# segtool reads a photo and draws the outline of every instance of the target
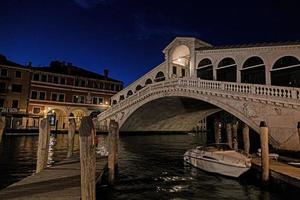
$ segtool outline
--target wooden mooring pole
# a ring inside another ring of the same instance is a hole
[[[114,120],[111,120],[110,122],[109,129],[109,133],[108,138],[109,143],[108,166],[108,170],[109,175],[108,180],[108,182],[111,186],[114,182],[115,178],[115,172],[116,168],[115,168],[118,164],[117,157],[118,145],[119,131],[118,123]]]
[[[249,134],[249,126],[245,124],[243,128],[243,139],[244,147],[244,151],[247,156],[249,156],[250,145]]]
[[[44,118],[40,120],[39,127],[39,136],[38,143],[37,160],[36,173],[37,173],[43,170],[47,165],[48,156],[49,146],[50,128],[50,124],[48,119],[46,118]]]
[[[2,142],[2,138],[4,134],[5,124],[5,117],[2,117],[1,115],[0,120],[0,144]]]
[[[238,121],[234,122],[236,123],[233,123],[232,127],[233,137],[233,148],[236,150],[238,150],[238,132],[237,134],[238,130]]]
[[[227,123],[226,126],[227,141],[228,144],[231,149],[232,147],[232,124],[231,123]]]
[[[268,138],[268,128],[265,121],[261,121],[260,124],[260,133],[261,151],[261,157],[262,175],[262,184],[265,185],[268,183],[269,179],[269,155]]]
[[[297,128],[298,130],[298,134],[299,144],[300,146],[300,122],[298,122]]]
[[[96,155],[94,141],[95,135],[95,131],[93,123],[91,117],[87,116],[82,118],[81,123],[79,130],[80,151],[80,155],[81,177],[81,199],[84,200],[95,200],[96,198]]]
[[[68,134],[68,149],[67,158],[71,157],[73,155],[74,145],[75,132],[76,126],[75,119],[73,118],[72,117],[69,121]]]

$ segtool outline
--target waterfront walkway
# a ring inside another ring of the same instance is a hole
[[[0,191],[0,199],[9,199],[28,200],[37,199],[42,200],[53,199],[66,200],[81,199],[81,191],[80,187],[81,183],[80,176],[80,160],[78,156],[77,156],[60,162],[51,167],[45,169],[41,172],[30,176],[18,182],[13,184],[6,188]],[[96,182],[100,181],[105,169],[107,166],[107,157],[97,157],[96,164]]]
[[[300,188],[300,168],[294,167],[290,165],[270,159],[270,176],[276,180],[278,180],[295,186],[299,188]],[[260,171],[261,169],[261,158],[259,157],[253,157],[252,160],[252,167]]]

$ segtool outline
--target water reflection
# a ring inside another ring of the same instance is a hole
[[[104,187],[99,186],[97,189],[98,196],[102,199],[176,199],[260,199],[264,200],[273,199],[282,199],[289,195],[289,199],[298,199],[299,193],[293,196],[293,192],[287,189],[286,191],[278,190],[262,190],[255,184],[253,184],[247,180],[237,180],[211,174],[205,172],[184,164],[183,159],[183,155],[186,150],[206,142],[201,136],[179,135],[137,135],[135,136],[124,136],[120,137],[119,170],[118,182],[112,187]],[[0,189],[35,172],[36,162],[37,140],[37,136],[6,136],[0,146]],[[67,135],[57,135],[55,146],[52,147],[53,154],[51,158],[54,163],[67,157]],[[100,136],[99,143],[99,149],[107,150],[107,138],[104,136]],[[79,139],[76,133],[74,147],[75,154],[78,154],[79,144]]]

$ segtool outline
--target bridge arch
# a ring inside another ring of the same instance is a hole
[[[179,93],[178,91],[171,92],[173,91],[168,91],[167,93],[161,92],[155,92],[155,95],[151,95],[141,101],[133,107],[132,106],[119,122],[122,131],[123,126],[128,119],[130,119],[130,115],[131,116],[145,105],[148,103],[155,101],[155,100],[167,97],[174,97],[189,98],[201,101],[210,104],[214,106],[218,109],[220,108],[234,116],[246,124],[258,133],[259,132],[259,128],[257,124],[252,120],[244,115],[237,109],[231,106],[230,106],[226,103],[215,99],[210,96],[203,94],[195,93],[197,94],[191,94],[191,92],[187,90],[184,90]]]
[[[206,80],[213,80],[213,66],[212,62],[209,58],[205,58],[201,60],[197,66],[196,71],[197,69],[197,78],[203,79]]]
[[[151,79],[149,78],[145,81],[145,85],[148,85],[153,83]]]
[[[161,71],[157,72],[157,73],[155,77],[155,82],[158,82],[166,80],[165,79],[165,74]]]
[[[264,62],[262,58],[258,56],[251,56],[253,57],[249,57],[243,64],[241,71],[241,82],[243,83],[262,84],[266,84],[266,73],[265,66]]]
[[[220,81],[236,82],[237,80],[237,66],[236,62],[233,58],[229,57],[224,57],[219,63],[216,70],[217,70],[217,80]]]
[[[135,89],[137,91],[141,90],[143,87],[141,85],[137,85]]]
[[[284,56],[276,60],[272,67],[271,72],[271,84],[274,85],[283,86],[296,87],[300,87],[300,62],[298,58],[294,56]]]

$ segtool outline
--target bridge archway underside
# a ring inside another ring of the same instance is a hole
[[[178,110],[180,114],[177,118],[166,113],[165,119],[160,119],[166,124],[175,123],[182,118],[191,119],[191,123],[213,110],[219,108],[224,110],[233,115],[251,127],[254,131],[259,132],[259,125],[260,121],[266,121],[269,128],[270,138],[270,142],[275,148],[293,150],[300,150],[297,128],[297,124],[300,119],[300,94],[299,89],[284,87],[278,87],[262,85],[246,84],[231,83],[216,81],[210,81],[191,79],[171,79],[166,81],[150,85],[144,88],[130,97],[118,103],[98,116],[99,123],[113,119],[118,121],[122,129],[134,130],[134,123],[144,124],[148,128],[152,128],[167,127],[161,122],[156,125],[149,125],[151,122],[140,122],[143,118],[137,120],[139,111],[143,113],[150,109],[163,109],[161,104],[157,108],[149,105],[162,101],[158,99],[173,99],[177,96],[177,101],[181,101],[186,98],[197,100],[204,105],[209,105],[208,109],[202,106],[196,106],[194,111],[186,112],[182,112]],[[148,116],[143,115],[144,119]]]

